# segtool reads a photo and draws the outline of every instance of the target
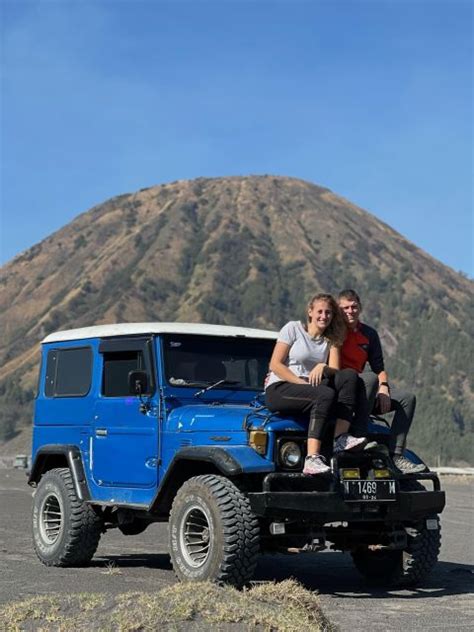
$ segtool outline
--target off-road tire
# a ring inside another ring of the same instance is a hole
[[[357,569],[369,582],[391,586],[412,586],[420,583],[431,571],[437,561],[441,542],[441,533],[439,523],[437,530],[429,530],[424,526],[418,529],[412,528],[407,529],[408,544],[404,550],[385,550],[379,551],[359,550],[352,553],[353,560]],[[438,520],[437,515],[431,518]]]
[[[259,553],[259,524],[256,516],[252,513],[248,499],[232,482],[222,476],[212,475],[201,475],[190,479],[179,489],[173,502],[169,522],[170,553],[174,570],[178,578],[183,581],[199,581],[208,580],[240,587],[247,583],[253,576]],[[202,545],[193,543],[200,540]]]
[[[87,564],[91,559],[96,551],[102,531],[103,521],[95,512],[93,508],[79,500],[76,494],[71,474],[69,468],[56,468],[47,472],[41,479],[34,497],[33,510],[33,539],[35,551],[42,563],[48,566],[81,566]]]

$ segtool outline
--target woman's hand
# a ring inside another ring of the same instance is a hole
[[[323,378],[324,374],[324,370],[328,365],[324,363],[318,363],[312,370],[309,375],[308,378],[309,383],[313,386],[316,386],[320,384]]]

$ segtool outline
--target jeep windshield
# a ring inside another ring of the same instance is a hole
[[[274,344],[274,340],[198,335],[166,334],[164,338],[164,363],[166,380],[170,386],[191,387],[200,387],[212,384],[218,389],[237,389],[261,391],[263,386]]]

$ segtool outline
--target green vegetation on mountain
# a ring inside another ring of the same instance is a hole
[[[378,219],[326,189],[296,179],[262,176],[203,179],[177,182],[119,196],[97,206],[7,264],[2,270],[0,312],[3,336],[0,345],[0,440],[8,439],[31,421],[31,402],[37,378],[40,340],[51,331],[109,322],[166,321],[205,322],[279,329],[288,320],[304,315],[306,299],[318,291],[338,292],[342,288],[355,287],[363,298],[365,322],[376,326],[381,334],[391,381],[417,393],[418,409],[409,443],[433,463],[473,462],[474,376],[472,282],[427,255]]]

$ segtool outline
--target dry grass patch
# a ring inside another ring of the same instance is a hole
[[[103,571],[100,571],[104,574],[109,575],[118,575],[122,574],[122,572],[120,568],[113,562],[107,562]]]
[[[336,630],[321,610],[318,596],[304,588],[294,580],[288,580],[278,583],[263,583],[242,591],[226,586],[219,586],[210,583],[178,584],[164,588],[156,593],[127,593],[118,595],[92,594],[45,596],[8,604],[0,610],[0,628],[15,632],[47,630],[60,632],[90,630],[130,632],[152,631],[157,629],[176,630],[262,630],[280,632],[298,632],[303,629],[309,629],[313,632],[332,632]]]

